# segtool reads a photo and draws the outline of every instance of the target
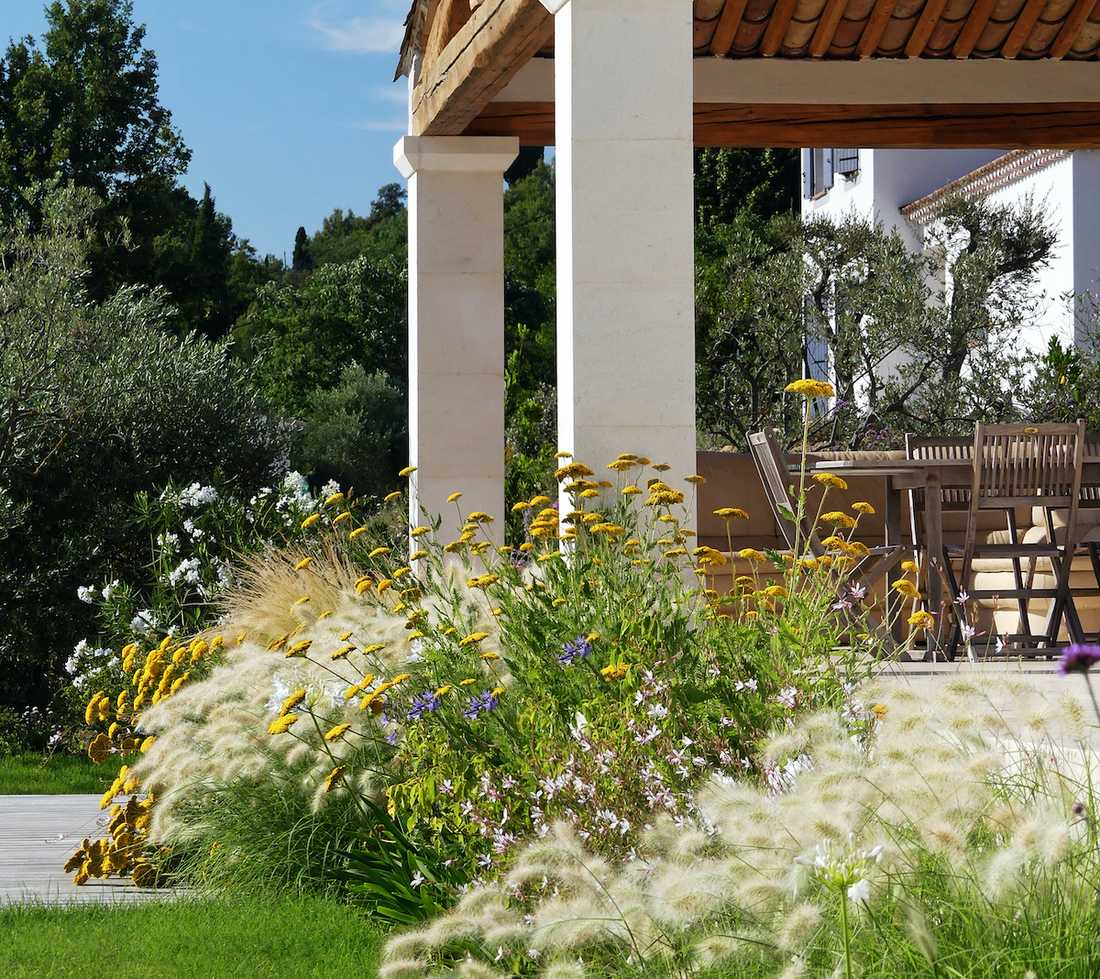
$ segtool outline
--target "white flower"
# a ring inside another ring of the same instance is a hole
[[[215,488],[211,486],[202,486],[197,482],[195,482],[180,492],[179,501],[181,506],[195,508],[211,504],[218,499],[218,494]]]
[[[865,902],[870,898],[871,888],[869,881],[865,878],[861,878],[849,887],[847,891],[848,898],[855,903]]]
[[[146,609],[138,612],[131,621],[131,629],[144,635],[153,631],[157,625],[155,614],[150,610]]]
[[[418,871],[412,876],[409,882],[412,888],[419,888],[424,882],[426,878]]]
[[[93,604],[96,599],[96,587],[89,585],[77,587],[77,596],[80,601],[89,604]]]
[[[199,539],[204,535],[204,531],[195,525],[194,521],[189,518],[184,520],[183,527],[184,531],[193,539]]]
[[[104,601],[109,601],[113,594],[120,587],[120,581],[116,579],[104,586],[101,593]]]

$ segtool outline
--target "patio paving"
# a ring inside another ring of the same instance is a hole
[[[75,886],[61,867],[83,838],[102,835],[106,816],[99,808],[99,797],[94,795],[21,795],[17,796],[0,796],[0,905],[25,902],[54,903],[121,902],[164,896],[165,892],[139,889],[127,880],[91,881],[81,887]]]

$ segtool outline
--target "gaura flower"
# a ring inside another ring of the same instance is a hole
[[[343,723],[334,726],[324,734],[324,740],[330,743],[337,740],[343,736],[351,727],[351,723]]]
[[[864,501],[858,501],[852,504],[851,509],[856,512],[862,515],[873,516],[877,512],[871,503]]]
[[[836,394],[833,385],[828,382],[806,378],[792,382],[785,387],[785,392],[801,395],[808,398],[815,397],[832,397]]]
[[[302,521],[301,526],[302,529],[308,529],[316,524],[320,521],[321,517],[319,513],[313,513],[308,516]]]
[[[848,483],[842,478],[830,472],[819,472],[813,474],[812,479],[819,484],[840,490],[848,490]]]

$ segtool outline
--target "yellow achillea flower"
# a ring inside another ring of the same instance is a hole
[[[621,491],[621,495],[628,496],[639,495],[643,492],[637,485],[631,484],[624,487]]]
[[[417,467],[413,466],[406,466],[398,472],[398,476],[402,478],[406,478],[410,476],[417,471]]]
[[[362,594],[367,591],[369,591],[373,584],[373,579],[369,576],[362,576],[355,582],[355,589],[358,594]]]
[[[519,550],[523,553],[527,553],[531,552],[534,548],[534,544],[530,542],[524,542],[519,546]]]
[[[611,681],[618,681],[624,679],[630,668],[630,664],[624,663],[617,663],[605,667],[600,671],[602,676]]]
[[[405,682],[411,678],[411,674],[407,673],[401,673],[396,676],[389,682],[389,686],[395,686]]]
[[[820,521],[826,524],[830,524],[848,529],[855,527],[856,521],[849,515],[840,511],[831,511],[820,516]]]
[[[350,532],[349,536],[349,540],[353,541],[364,535],[368,531],[368,527],[364,525]]]
[[[686,555],[688,551],[682,547],[674,547],[664,552],[664,557],[670,559]]]
[[[95,736],[88,745],[87,752],[89,759],[95,764],[102,764],[107,758],[109,754],[111,745],[110,739],[104,734],[100,733]]]
[[[835,535],[830,535],[821,541],[822,545],[828,548],[843,549],[847,546],[848,542],[842,537]]]
[[[811,379],[802,379],[790,383],[784,388],[785,392],[801,395],[808,398],[815,397],[832,397],[835,393],[833,385],[827,382]]]
[[[411,567],[405,566],[397,569],[392,573],[393,580],[400,580],[404,577],[412,573]]]
[[[283,701],[279,712],[280,716],[285,715],[304,701],[306,697],[306,690],[303,688],[298,688]]]
[[[469,686],[477,683],[478,682],[476,678],[468,678],[461,680],[459,686]]]
[[[365,655],[372,655],[380,651],[385,648],[387,644],[383,642],[378,642],[367,645],[362,651]]]
[[[620,472],[627,471],[637,466],[637,461],[630,459],[621,457],[608,464],[607,468],[613,471]]]
[[[583,489],[579,494],[581,498],[590,499],[598,497],[599,491],[593,488],[586,489]]]
[[[531,503],[527,501],[519,501],[511,506],[511,513],[519,513],[527,510],[531,508]]]
[[[666,472],[670,470],[671,466],[665,463],[658,463],[653,465],[653,469],[658,472]]]
[[[782,585],[771,585],[762,590],[762,594],[770,598],[782,597],[786,597],[787,591]]]
[[[918,572],[918,565],[912,560],[903,561],[900,567],[905,572],[915,574]]]
[[[501,659],[498,653],[492,651],[488,651],[480,654],[480,659],[487,661],[495,661]]]
[[[540,554],[537,558],[538,563],[546,563],[550,561],[561,557],[561,550],[555,550]]]
[[[335,766],[324,779],[324,790],[326,793],[331,792],[334,786],[343,776],[346,770],[346,766]]]
[[[935,627],[935,621],[934,617],[930,612],[921,610],[914,613],[908,618],[908,624],[915,629],[922,630],[927,630]]]
[[[468,515],[466,519],[468,523],[475,524],[486,524],[494,522],[494,518],[489,514],[482,511],[474,511]]]
[[[488,632],[478,631],[469,634],[459,641],[459,646],[464,647],[476,644],[481,642],[489,636]]]
[[[749,516],[746,510],[739,507],[723,507],[712,511],[714,515],[724,520],[738,519],[747,520]]]
[[[306,639],[298,642],[289,647],[285,654],[285,658],[292,658],[302,656],[306,654],[312,645],[312,640]]]
[[[422,525],[414,528],[410,531],[410,537],[414,539],[425,535],[431,533],[432,527]]]
[[[449,684],[445,684],[437,689],[435,692],[435,696],[440,697],[444,696],[450,692],[454,688]]]
[[[385,496],[382,500],[386,503],[393,503],[400,499],[403,495],[401,491],[393,491]]]
[[[916,585],[908,579],[903,578],[893,582],[892,586],[898,593],[907,598],[912,599],[916,599],[920,598],[920,593]]]
[[[554,608],[559,608],[567,604],[568,600],[562,597],[556,597],[551,603]]]
[[[865,501],[858,501],[853,503],[851,509],[856,512],[863,515],[871,516],[875,515],[876,511],[873,505]]]
[[[330,658],[334,661],[346,658],[356,648],[354,644],[345,644],[332,653]]]
[[[343,501],[345,497],[343,492],[336,492],[325,499],[324,503],[327,506],[333,506]]]
[[[139,751],[143,754],[148,752],[156,741],[156,736],[150,735],[143,740],[140,745]]]
[[[444,551],[447,553],[454,553],[467,546],[468,540],[461,538],[450,542],[444,546]]]
[[[762,552],[753,548],[743,548],[738,553],[738,558],[752,562],[761,562],[766,560],[766,555]]]
[[[881,703],[878,703],[871,705],[870,710],[877,718],[882,719],[888,714],[888,710],[887,706]]]
[[[415,562],[423,559],[429,557],[429,552],[423,549],[419,549],[410,554],[409,557],[410,562]]]
[[[353,726],[349,723],[343,723],[334,726],[324,734],[324,740],[330,743],[339,739]]]
[[[272,721],[268,728],[269,735],[279,735],[287,732],[291,726],[299,720],[300,715],[296,714],[284,714]]]
[[[390,551],[390,548],[384,546],[380,546],[373,549],[367,556],[372,559],[389,555]]]
[[[545,506],[551,502],[551,498],[544,495],[540,495],[533,498],[530,502],[530,507],[533,508],[543,506]]]
[[[702,485],[706,481],[704,476],[700,474],[692,474],[684,477],[685,481],[694,485]]]
[[[842,478],[830,472],[813,473],[812,479],[817,483],[840,490],[848,490],[848,483]]]
[[[456,491],[448,495],[447,500],[448,503],[453,503],[458,501],[462,496],[462,492]]]
[[[321,517],[319,513],[313,513],[308,516],[302,521],[301,526],[302,529],[308,529],[316,524],[320,521]]]
[[[868,556],[870,552],[866,544],[860,541],[850,541],[844,548],[849,555],[862,559]]]
[[[390,579],[383,579],[377,583],[377,593],[382,594],[393,586],[393,581]]]
[[[339,525],[347,520],[351,519],[352,515],[351,511],[343,511],[332,520],[333,526]]]
[[[102,690],[96,692],[88,702],[86,708],[84,716],[86,724],[93,724],[98,714],[99,698],[106,696]]]

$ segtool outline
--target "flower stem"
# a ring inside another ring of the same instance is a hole
[[[1100,723],[1100,705],[1097,700],[1090,678],[1089,672],[1086,670],[1083,674],[1086,684],[1098,721]]]
[[[840,895],[841,903],[841,921],[844,947],[845,965],[845,979],[853,979],[850,942],[850,930],[847,905],[848,900],[847,895],[842,888]]]

